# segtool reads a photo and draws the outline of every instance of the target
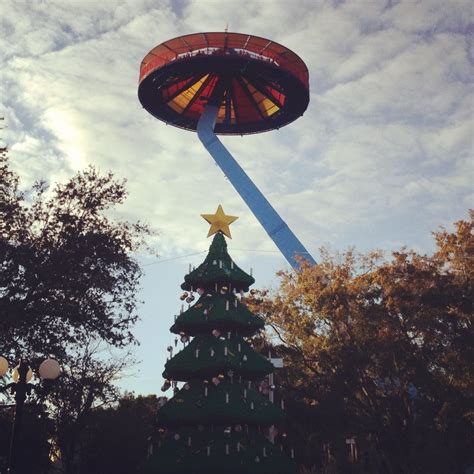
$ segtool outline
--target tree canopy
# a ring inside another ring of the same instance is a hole
[[[64,184],[58,184],[50,190],[44,182],[38,182],[29,191],[21,191],[18,177],[9,167],[7,156],[4,152],[0,159],[0,220],[1,224],[0,251],[0,353],[17,357],[22,354],[52,354],[60,358],[68,344],[81,344],[92,336],[118,348],[135,340],[130,330],[137,318],[136,297],[141,271],[132,254],[144,245],[144,237],[151,232],[145,225],[112,219],[111,212],[115,206],[121,204],[126,196],[124,182],[115,180],[111,173],[101,174],[92,167],[78,173]]]
[[[124,365],[124,358],[115,358],[99,352],[105,348],[122,348],[136,341],[131,331],[137,319],[137,296],[141,271],[133,254],[146,246],[145,239],[151,233],[147,226],[113,218],[113,213],[126,197],[125,182],[116,180],[111,173],[101,173],[92,166],[78,173],[63,184],[58,184],[50,189],[44,182],[38,182],[30,189],[22,191],[18,175],[10,169],[6,149],[0,155],[0,355],[7,357],[12,364],[21,357],[26,357],[34,368],[38,368],[38,362],[49,356],[57,357],[62,367],[62,376],[47,390],[38,390],[29,399],[31,409],[42,409],[52,430],[48,434],[40,433],[44,442],[42,462],[48,470],[50,449],[62,460],[64,472],[77,473],[77,458],[82,456],[83,436],[93,412],[103,405],[109,406],[118,400],[119,394],[114,384]],[[0,432],[9,432],[9,416],[0,418]],[[28,439],[22,437],[23,452],[28,451]],[[38,470],[39,466],[36,457],[32,460]],[[47,398],[47,413],[42,407]],[[25,464],[26,472],[32,470]]]

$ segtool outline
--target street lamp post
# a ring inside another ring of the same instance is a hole
[[[11,390],[15,395],[15,411],[9,451],[7,474],[13,474],[15,471],[15,467],[17,456],[17,450],[22,421],[24,403],[34,387],[29,381],[31,380],[33,373],[28,363],[25,359],[21,359],[17,367],[12,370],[12,374],[13,382],[2,388],[2,391]],[[47,359],[41,363],[38,372],[42,380],[55,380],[59,375],[60,371],[60,367],[57,361],[53,359]],[[0,356],[0,377],[6,376],[8,370],[8,362],[5,358]]]

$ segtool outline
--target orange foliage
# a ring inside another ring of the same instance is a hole
[[[437,249],[433,255],[424,255],[405,249],[395,252],[387,260],[379,250],[363,256],[352,250],[333,256],[323,250],[319,265],[311,267],[305,264],[300,272],[286,271],[280,273],[281,287],[269,296],[257,295],[253,309],[263,315],[271,328],[268,337],[284,356],[287,367],[281,379],[287,396],[315,408],[315,418],[322,421],[327,414],[343,418],[345,434],[326,426],[318,426],[320,442],[358,433],[360,439],[372,440],[386,472],[455,472],[468,461],[469,443],[473,441],[469,427],[474,399],[474,338],[472,321],[473,257],[473,213],[470,220],[457,222],[453,234],[443,229],[434,233]]]

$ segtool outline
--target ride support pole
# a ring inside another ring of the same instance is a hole
[[[316,264],[314,259],[260,191],[217,137],[214,131],[218,110],[218,106],[211,103],[207,103],[197,125],[197,132],[199,139],[253,213],[257,219],[291,266],[297,270],[301,268],[297,257],[302,257],[312,265]]]

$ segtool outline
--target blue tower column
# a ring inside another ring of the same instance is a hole
[[[302,257],[313,265],[317,263],[264,196],[217,137],[214,131],[218,110],[218,106],[208,103],[205,108],[197,126],[197,132],[199,139],[229,180],[286,259],[293,268],[299,270],[300,264],[295,257]]]

